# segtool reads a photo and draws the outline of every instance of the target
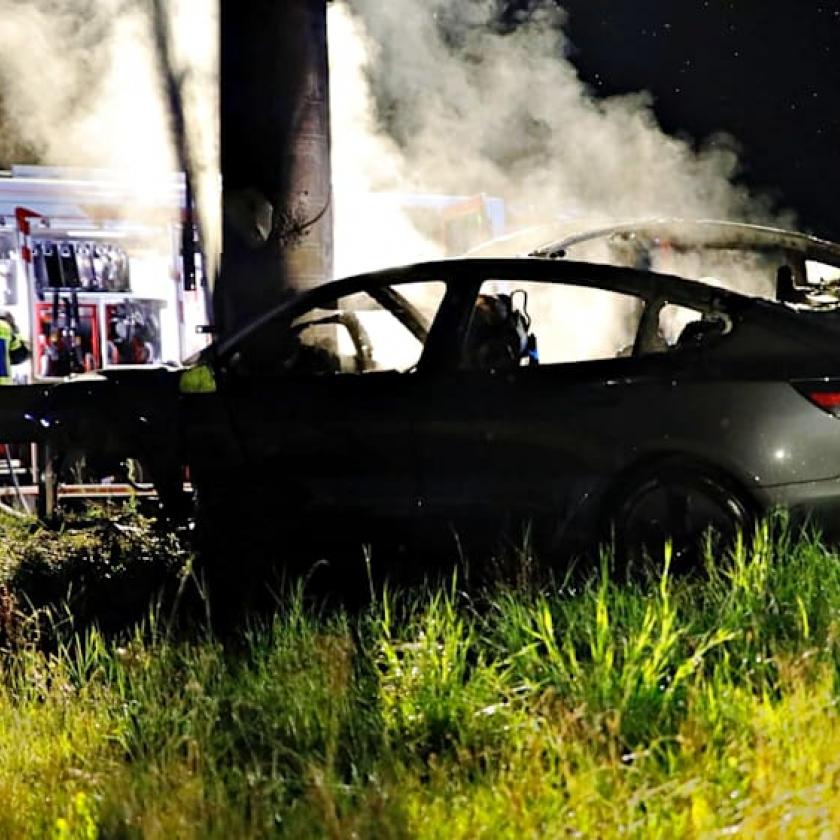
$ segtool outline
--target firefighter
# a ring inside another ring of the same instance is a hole
[[[29,356],[29,350],[20,337],[14,317],[8,312],[0,312],[0,385],[11,385],[13,381],[11,373],[12,365],[25,361]],[[6,475],[14,487],[18,501],[23,509],[27,510],[18,481],[16,470],[19,466],[13,459],[13,454],[8,444],[0,444],[0,455],[5,460]]]
[[[0,385],[7,385],[13,383],[11,367],[18,364],[29,358],[30,352],[28,348],[21,338],[14,318],[10,312],[0,312]]]

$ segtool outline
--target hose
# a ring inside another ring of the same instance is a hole
[[[30,520],[30,515],[10,506],[4,502],[0,501],[0,512],[21,519]]]

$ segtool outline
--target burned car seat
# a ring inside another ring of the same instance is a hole
[[[689,347],[698,347],[705,343],[709,338],[726,334],[731,326],[727,319],[721,315],[709,315],[697,320],[689,322],[683,329],[674,346],[676,350]]]
[[[519,366],[523,358],[530,357],[536,363],[536,345],[533,336],[529,334],[530,320],[526,314],[514,308],[511,294],[480,294],[476,301],[464,349],[463,367],[473,370],[508,370]]]

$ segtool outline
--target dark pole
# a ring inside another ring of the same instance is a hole
[[[228,334],[278,302],[293,289],[311,287],[332,277],[332,234],[327,53],[326,44],[326,0],[221,0],[221,160],[224,216],[221,273],[215,294],[216,325],[220,332]]]

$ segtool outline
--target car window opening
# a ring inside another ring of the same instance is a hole
[[[399,287],[378,287],[322,303],[283,325],[272,321],[246,339],[232,356],[233,367],[239,375],[308,376],[353,375],[380,372],[407,372],[416,368],[424,348],[430,324],[445,293],[444,282],[401,283]]]
[[[635,296],[594,287],[535,281],[504,281],[488,280],[482,285],[474,307],[462,353],[461,368],[473,370],[501,370],[524,366],[561,364],[631,355],[644,307],[643,300]]]

